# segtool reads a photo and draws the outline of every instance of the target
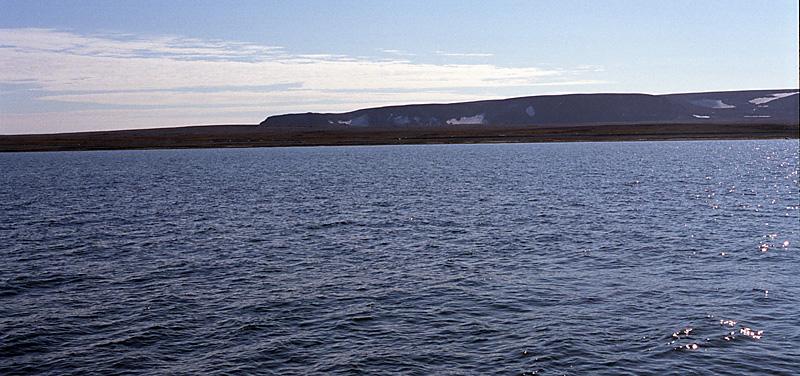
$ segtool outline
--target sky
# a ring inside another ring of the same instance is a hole
[[[561,0],[511,1],[430,0],[374,1],[360,0],[280,1],[130,0],[74,1],[0,0],[0,134],[50,133],[209,124],[255,124],[269,115],[300,112],[341,112],[382,105],[453,102],[548,94],[617,92],[654,94],[726,90],[798,88],[798,2],[794,0],[669,0]]]

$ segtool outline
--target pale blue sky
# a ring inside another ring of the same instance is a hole
[[[464,1],[31,1],[0,1],[0,133],[31,133],[217,123],[257,123],[269,114],[311,111],[346,111],[367,106],[425,102],[445,102],[543,94],[585,92],[633,92],[656,93],[798,87],[798,4],[797,0],[729,1]]]

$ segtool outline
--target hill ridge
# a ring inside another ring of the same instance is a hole
[[[662,122],[701,123],[715,122],[738,123],[748,123],[767,120],[779,124],[798,124],[799,89],[769,89],[760,90],[720,91],[668,94],[624,93],[583,93],[529,96],[450,103],[428,103],[381,106],[340,113],[294,113],[267,117],[260,125],[265,126],[338,127],[351,128],[358,127],[381,128],[471,126],[543,126],[585,124],[628,124]]]

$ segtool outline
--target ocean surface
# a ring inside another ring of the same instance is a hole
[[[797,140],[751,141],[512,144],[76,152],[0,154],[0,374],[244,374],[575,375],[800,374],[800,194]]]

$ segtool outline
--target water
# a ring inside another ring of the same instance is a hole
[[[301,148],[0,154],[0,374],[221,374],[545,374],[800,374],[800,203],[797,140],[781,141],[599,143]]]

